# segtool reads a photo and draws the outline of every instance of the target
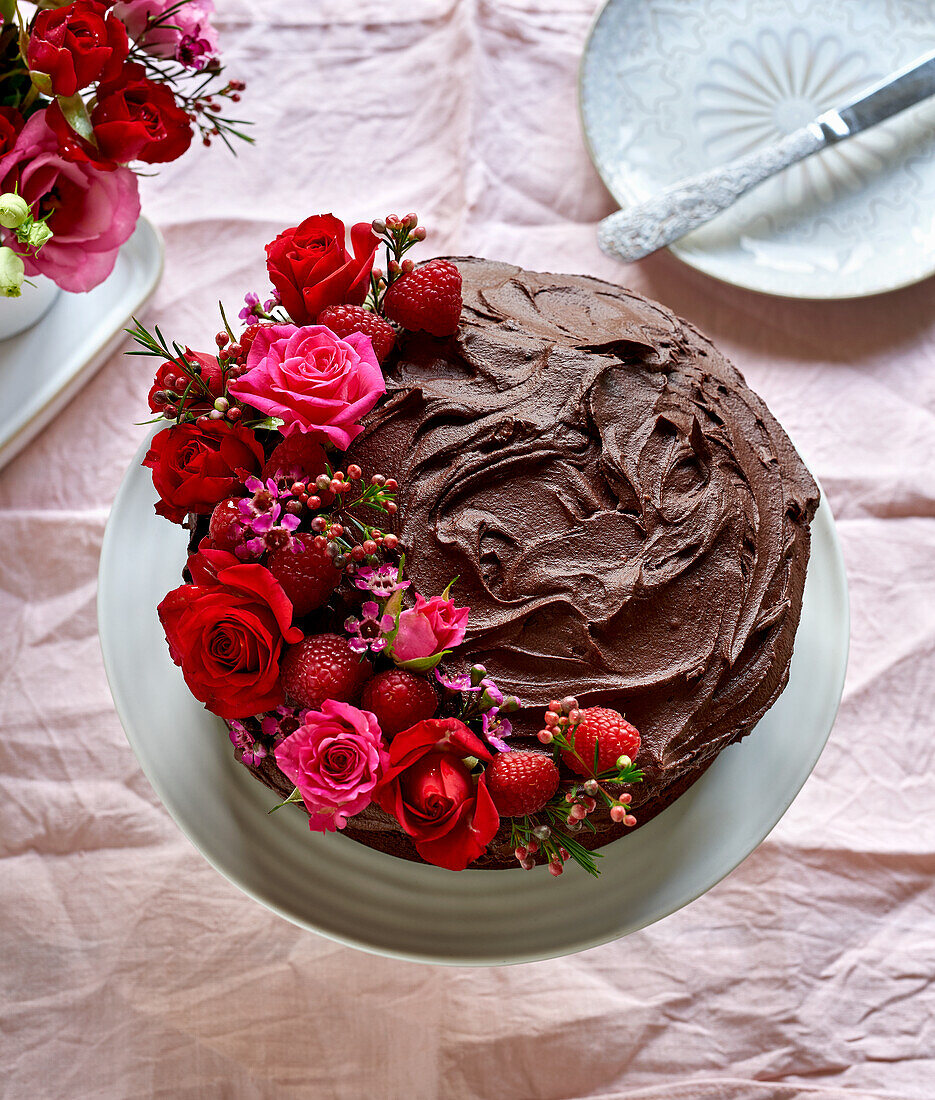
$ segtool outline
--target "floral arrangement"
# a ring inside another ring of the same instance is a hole
[[[120,247],[130,236],[141,213],[136,174],[129,166],[172,162],[188,150],[197,131],[206,146],[217,138],[230,146],[232,137],[249,140],[237,127],[246,123],[223,117],[223,104],[239,102],[243,82],[224,79],[215,30],[210,23],[214,0],[41,0],[35,5],[16,0],[0,0],[0,202],[7,208],[0,220],[0,295],[18,296],[25,276],[43,274],[67,291],[88,291],[111,273]]]
[[[155,435],[144,460],[158,494],[157,513],[191,531],[185,583],[168,594],[157,608],[172,658],[194,696],[226,722],[237,760],[268,777],[276,768],[294,789],[284,803],[303,803],[312,831],[340,831],[359,813],[389,815],[427,863],[459,871],[481,858],[495,841],[526,869],[545,861],[556,876],[570,857],[595,874],[597,857],[578,837],[599,810],[626,827],[636,824],[624,786],[643,777],[632,761],[641,746],[638,732],[620,714],[602,707],[581,707],[573,697],[551,702],[536,735],[543,748],[510,747],[522,702],[496,684],[483,666],[460,657],[471,615],[449,588],[440,593],[417,593],[406,573],[406,556],[394,529],[403,485],[366,465],[366,445],[345,454],[363,430],[362,420],[386,391],[383,373],[398,343],[417,330],[445,340],[457,331],[462,307],[460,273],[454,263],[439,258],[416,266],[404,255],[426,236],[415,214],[352,226],[349,249],[344,224],[331,214],[314,216],[281,234],[266,247],[271,294],[247,294],[236,333],[223,313],[214,353],[194,351],[136,323],[137,352],[161,359],[149,396],[150,409],[166,426]],[[373,266],[380,246],[385,249],[385,270]]]

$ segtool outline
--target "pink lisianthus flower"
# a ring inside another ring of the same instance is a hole
[[[324,326],[267,325],[260,328],[249,349],[245,373],[228,387],[232,394],[261,412],[282,421],[282,432],[285,437],[300,432],[325,437],[341,450],[345,450],[362,429],[359,420],[372,409],[385,389],[384,379],[368,336],[356,332],[342,339]]]
[[[0,161],[0,191],[18,191],[39,218],[52,211],[48,224],[54,235],[35,256],[23,257],[27,276],[45,275],[66,291],[85,292],[100,284],[112,271],[120,247],[132,234],[141,211],[136,178],[127,168],[119,167],[112,171],[102,171],[88,162],[76,163],[65,160],[59,149],[59,141],[45,120],[45,111],[40,111],[29,118],[12,148]],[[10,243],[9,234],[4,232],[5,243]]]
[[[177,6],[177,0],[118,0],[114,7],[114,14],[126,25],[129,35],[137,41],[147,53],[160,58],[173,58],[188,68],[199,69],[218,53],[218,35],[210,21],[215,11],[214,0],[187,0]]]
[[[452,649],[463,641],[468,620],[469,608],[457,608],[452,600],[438,596],[426,601],[422,594],[416,594],[416,607],[402,611],[399,617],[398,629],[392,648],[392,657],[399,665],[414,661],[439,660],[445,651]]]
[[[274,748],[276,761],[281,770],[297,787],[309,814],[310,830],[318,832],[329,832],[344,828],[348,818],[358,813],[370,804],[374,787],[388,764],[389,758],[376,717],[349,704],[327,699],[318,710],[310,710],[305,714],[303,725]]]

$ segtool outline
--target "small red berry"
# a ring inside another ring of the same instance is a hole
[[[327,633],[308,637],[301,642],[286,649],[280,667],[282,684],[286,697],[300,706],[317,708],[328,699],[354,703],[372,670],[369,660],[359,658],[350,648],[346,638],[335,634]]]
[[[362,476],[362,470],[357,464],[349,464],[347,472],[347,476],[352,480],[360,480]]]
[[[462,277],[456,266],[448,260],[434,259],[403,275],[394,282],[385,294],[384,307],[388,316],[409,332],[423,330],[439,338],[452,336],[457,331],[462,309]]]
[[[377,674],[365,685],[361,698],[361,708],[375,714],[383,734],[389,738],[425,719],[431,718],[437,710],[437,696],[432,686],[423,678],[403,669],[391,669]]]
[[[512,817],[535,813],[553,796],[559,785],[559,772],[551,758],[543,753],[527,750],[515,750],[498,754],[485,770],[487,788],[500,816]]]
[[[395,343],[396,335],[392,326],[382,317],[357,305],[339,305],[327,307],[318,315],[317,323],[325,326],[341,338],[360,332],[369,338],[378,362],[382,364],[392,351]]]

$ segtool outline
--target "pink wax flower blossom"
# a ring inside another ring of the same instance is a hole
[[[472,685],[470,674],[465,674],[457,676],[451,676],[441,672],[436,667],[434,674],[437,681],[446,689],[453,692],[465,692],[478,693],[482,691],[481,685]]]
[[[400,571],[396,566],[387,564],[375,568],[367,566],[359,567],[354,577],[355,586],[364,591],[368,591],[380,598],[386,599],[395,592],[409,587],[410,581],[400,579]]]
[[[348,818],[358,813],[371,803],[373,790],[389,760],[376,717],[349,704],[327,699],[318,710],[309,710],[305,715],[303,725],[274,748],[274,754],[280,769],[297,787],[308,810],[310,830],[318,832],[329,832],[344,828]]]
[[[261,326],[249,348],[245,373],[229,386],[231,394],[263,413],[281,420],[284,437],[299,432],[325,438],[344,451],[361,431],[360,419],[373,408],[380,395],[385,392],[385,383],[369,337],[361,333],[352,333],[342,340],[324,326],[313,325],[300,328],[293,325],[280,324]]]
[[[256,313],[256,310],[260,303],[259,296],[254,292],[246,292],[244,299],[244,306],[240,311],[238,315],[241,320],[248,321],[252,321]]]
[[[280,741],[295,732],[298,727],[304,723],[306,710],[281,705],[261,717],[260,725],[261,733],[275,741]]]
[[[151,55],[165,59],[173,58],[186,67],[197,70],[203,68],[210,59],[218,54],[217,32],[211,24],[211,18],[216,10],[212,0],[137,0],[118,0],[114,7],[114,13],[126,26],[128,33]]]
[[[267,754],[267,750],[246,727],[243,722],[236,720],[228,720],[230,742],[235,746],[235,757],[247,766],[256,766]]]
[[[510,752],[510,747],[504,740],[512,734],[512,724],[509,719],[499,716],[498,707],[482,713],[482,728],[484,737],[490,746],[501,752]]]
[[[293,514],[285,512],[279,500],[292,501],[291,494],[281,492],[274,479],[268,479],[264,482],[252,475],[243,484],[253,496],[239,499],[237,503],[242,531],[241,540],[233,551],[240,558],[246,560],[257,560],[268,550],[288,548],[297,553],[298,547],[292,536],[301,521]],[[253,537],[244,539],[246,533],[251,533]]]
[[[470,608],[457,608],[452,600],[438,596],[426,601],[422,594],[417,594],[415,608],[405,610],[400,614],[397,634],[393,642],[392,653],[394,660],[400,664],[412,661],[441,657],[444,651],[452,649],[461,643],[464,637]]]
[[[140,202],[135,175],[125,167],[119,167],[112,171],[102,171],[89,163],[70,162],[61,155],[58,139],[46,122],[44,110],[29,117],[12,148],[0,161],[0,190],[20,194],[39,218],[52,209],[48,224],[54,235],[35,256],[23,256],[26,276],[45,275],[66,291],[85,292],[100,284],[112,272],[120,246],[132,235],[140,213]],[[11,244],[8,231],[3,233],[5,243]]]
[[[381,652],[387,645],[387,633],[393,629],[395,622],[393,614],[381,614],[379,605],[373,601],[367,601],[362,606],[360,619],[350,615],[345,622],[345,629],[350,636],[347,644],[355,653],[364,654],[369,650],[375,653]]]

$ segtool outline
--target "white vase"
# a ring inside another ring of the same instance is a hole
[[[15,336],[30,328],[41,320],[50,309],[60,293],[60,289],[52,280],[40,275],[30,277],[34,285],[24,282],[21,295],[17,298],[0,297],[0,340]]]

